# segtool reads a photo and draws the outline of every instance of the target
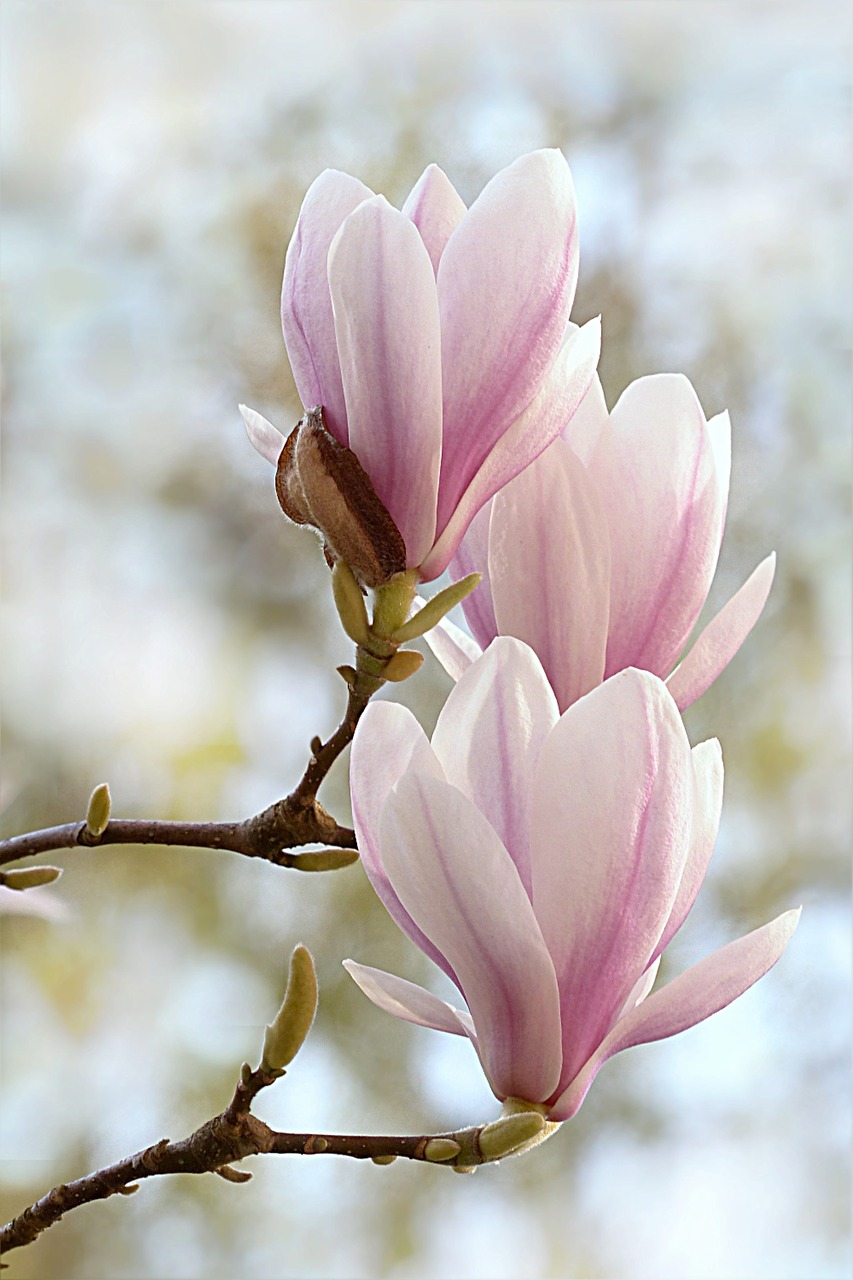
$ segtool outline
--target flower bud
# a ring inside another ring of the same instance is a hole
[[[86,829],[89,834],[99,838],[105,830],[109,821],[111,810],[111,798],[108,784],[104,783],[96,787],[91,794],[87,810]]]
[[[62,874],[61,869],[53,866],[41,866],[37,867],[14,869],[0,873],[0,883],[13,890],[24,890],[52,883]]]
[[[272,1024],[267,1026],[264,1040],[261,1070],[267,1072],[281,1070],[293,1060],[309,1033],[317,1009],[318,989],[313,960],[307,949],[300,944],[294,950],[291,957],[287,990],[282,1004]]]
[[[297,524],[310,524],[322,533],[330,562],[344,561],[362,585],[375,588],[406,568],[406,550],[403,539],[354,452],[342,445],[326,430],[321,406],[306,413],[286,441],[278,462],[276,474],[276,492],[284,513]]]

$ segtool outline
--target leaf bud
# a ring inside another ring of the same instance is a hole
[[[93,791],[89,800],[86,819],[86,829],[89,834],[95,837],[100,837],[108,826],[111,810],[111,797],[108,784],[104,783],[97,786]]]
[[[424,663],[424,654],[414,650],[401,650],[389,659],[382,672],[382,678],[389,682],[398,683],[407,679],[416,673]]]
[[[443,1162],[454,1158],[461,1152],[461,1146],[452,1138],[431,1138],[424,1149],[424,1159],[430,1162]]]
[[[58,879],[62,872],[58,867],[46,865],[35,867],[13,869],[0,873],[0,883],[13,890],[24,890],[37,887],[51,883]]]
[[[357,861],[359,857],[358,851],[354,849],[338,848],[328,848],[320,850],[290,855],[287,865],[294,869],[307,872],[318,872],[331,871],[348,867]]]
[[[448,612],[468,596],[480,583],[482,575],[478,573],[472,573],[441,591],[424,604],[422,608],[394,632],[391,638],[396,643],[404,643],[423,635],[443,619]]]
[[[332,571],[332,584],[335,603],[343,628],[349,638],[357,645],[365,645],[369,637],[369,620],[362,590],[348,564],[343,560],[338,560]]]
[[[316,1013],[318,992],[315,968],[310,952],[300,944],[295,947],[291,957],[287,988],[283,1002],[274,1020],[266,1029],[264,1040],[261,1070],[268,1072],[283,1069],[293,1060],[308,1035]]]
[[[373,1163],[377,1165],[391,1165],[397,1158],[396,1154],[390,1153],[392,1154],[376,1155],[371,1157]]]
[[[514,1152],[537,1136],[545,1127],[545,1119],[539,1112],[526,1112],[503,1117],[488,1125],[480,1132],[478,1141],[481,1154],[486,1161],[497,1160]]]

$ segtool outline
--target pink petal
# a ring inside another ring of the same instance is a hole
[[[459,1010],[417,985],[383,971],[347,959],[341,963],[360,988],[375,1005],[392,1015],[417,1025],[457,1035],[474,1037],[474,1029],[470,1016],[465,1010]]]
[[[654,957],[659,957],[687,917],[704,879],[717,837],[723,798],[723,764],[719,740],[711,739],[697,745],[691,752],[695,783],[695,809],[690,851],[687,857],[676,897],[670,914],[654,952]]]
[[[415,224],[428,251],[436,275],[438,271],[440,258],[451,235],[466,214],[466,206],[445,174],[437,165],[431,163],[423,173],[405,202],[402,211]]]
[[[442,777],[441,767],[422,729],[410,711],[397,703],[377,702],[369,705],[360,720],[353,739],[350,762],[350,789],[354,826],[363,867],[377,895],[402,931],[453,979],[454,975],[444,958],[415,924],[401,904],[385,870],[379,834],[382,810],[392,789],[402,775],[411,767]]]
[[[498,1097],[515,1096],[531,1101],[543,1101],[554,1089],[561,1070],[559,999],[554,970],[529,900],[510,857],[485,816],[457,789],[434,777],[410,772],[398,782],[382,813],[381,840],[386,867],[397,894],[414,921],[452,965],[475,1025],[481,1059],[491,1086]]]
[[[773,921],[719,950],[692,967],[646,999],[642,1005],[624,1015],[550,1110],[549,1118],[562,1121],[576,1115],[595,1076],[608,1058],[625,1049],[671,1036],[697,1024],[722,1009],[747,990],[773,966],[780,957],[796,927],[801,912],[797,909],[785,912]]]
[[[595,487],[584,466],[563,439],[556,439],[542,455],[493,498],[489,545],[489,573],[498,632],[525,641],[538,655],[562,711],[603,681],[610,601],[610,555],[608,526]]]
[[[480,572],[484,576],[478,587],[463,601],[462,608],[473,635],[481,649],[486,649],[498,633],[495,617],[488,569],[489,561],[489,531],[493,503],[489,500],[476,514],[448,566],[452,579],[458,580],[473,572]]]
[[[523,643],[508,637],[498,637],[458,680],[440,713],[431,744],[447,778],[485,814],[513,860],[528,894],[530,890],[529,840],[530,804],[540,748],[559,718],[556,700],[536,655]]]
[[[479,658],[483,652],[477,642],[459,627],[445,618],[438,625],[427,632],[424,638],[435,656],[445,671],[454,681],[458,681],[471,664]]]
[[[679,656],[706,599],[717,561],[726,496],[720,486],[719,443],[714,447],[701,407],[688,380],[680,375],[658,375],[633,382],[622,395],[611,416],[610,425],[589,465],[607,511],[611,531],[612,565],[611,617],[606,669],[608,676],[632,664],[665,678]]]
[[[328,271],[349,428],[349,442],[404,539],[410,568],[419,565],[433,543],[442,428],[439,314],[435,281],[428,254],[413,223],[379,196],[360,205],[345,221],[329,252]]]
[[[422,580],[427,581],[444,571],[473,518],[488,499],[538,457],[559,434],[582,400],[593,376],[599,357],[601,336],[600,319],[590,321],[568,339],[555,360],[552,370],[541,390],[528,407],[496,443],[469,485],[443,529],[439,519],[437,542],[421,569]]]
[[[618,1015],[617,1020],[641,1003],[647,998],[655,982],[660,966],[660,957],[658,956],[636,982]]]
[[[630,669],[607,681],[567,710],[542,748],[532,803],[531,851],[534,907],[557,972],[565,1037],[562,1088],[566,1085],[604,1037],[640,975],[645,971],[675,900],[692,835],[694,778],[689,745],[678,711],[662,683],[650,674]]]
[[[574,189],[568,167],[559,150],[544,150],[520,158],[490,181],[448,242],[441,259],[437,281],[441,312],[445,439],[439,503],[439,529],[447,523],[462,494],[497,441],[541,389],[562,342],[575,290],[578,262]]]
[[[285,442],[285,436],[259,413],[245,405],[238,405],[245,427],[250,442],[259,454],[276,466]]]
[[[284,339],[300,399],[307,409],[323,404],[327,428],[343,445],[348,443],[346,412],[327,274],[327,261],[330,245],[345,218],[361,203],[373,195],[369,188],[352,176],[333,170],[325,170],[313,183],[306,194],[286,256],[281,309]]]
[[[769,594],[775,571],[775,552],[761,563],[738,591],[703,630],[683,660],[668,678],[666,683],[680,710],[684,710],[704,693],[735,655],[761,614]]]

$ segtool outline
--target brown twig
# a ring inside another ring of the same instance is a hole
[[[301,781],[291,793],[262,812],[241,822],[190,822],[131,819],[110,820],[100,834],[94,834],[85,821],[65,824],[0,840],[0,865],[56,849],[81,847],[92,848],[115,844],[156,844],[224,850],[263,859],[282,866],[299,866],[298,858],[286,851],[308,844],[321,844],[341,849],[356,849],[355,832],[339,824],[316,799],[318,790],[336,759],[351,741],[359,719],[371,695],[349,688],[346,712],[338,728],[324,744],[318,737],[311,742],[311,756]]]
[[[251,1175],[233,1168],[233,1163],[258,1154],[340,1155],[358,1159],[371,1159],[382,1165],[398,1157],[443,1164],[468,1172],[491,1157],[481,1150],[480,1137],[487,1125],[438,1135],[396,1136],[275,1132],[250,1112],[256,1096],[285,1072],[252,1071],[246,1064],[229,1106],[178,1143],[165,1139],[129,1157],[72,1182],[58,1185],[0,1229],[0,1255],[32,1243],[73,1208],[118,1194],[131,1195],[145,1178],[183,1173],[188,1174],[215,1173],[229,1181],[247,1181]]]

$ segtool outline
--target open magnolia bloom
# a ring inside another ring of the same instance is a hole
[[[430,635],[430,643],[445,668],[456,679],[496,635],[512,635],[529,643],[539,656],[562,710],[613,674],[633,665],[664,678],[680,710],[700,696],[734,656],[763,609],[774,576],[775,556],[768,556],[704,630],[676,667],[710,590],[723,533],[730,474],[730,424],[726,412],[707,422],[691,384],[683,375],[643,377],[628,386],[609,416],[597,378],[565,432],[525,472],[511,481],[476,517],[450,566],[453,573],[479,570],[484,580],[463,606],[474,640],[448,622]]]
[[[562,1121],[576,1114],[598,1070],[613,1053],[684,1030],[723,1008],[759,979],[779,958],[800,916],[794,910],[714,953],[650,995],[661,953],[685,920],[703,879],[719,825],[723,772],[719,745],[714,739],[691,749],[675,703],[658,677],[632,669],[617,674],[561,714],[536,654],[516,639],[499,638],[459,681],[441,712],[431,744],[408,709],[388,703],[370,705],[354,735],[350,790],[364,869],[397,925],[456,983],[469,1008],[460,1010],[400,978],[347,960],[348,971],[373,1002],[402,1019],[472,1039],[494,1095],[542,1105],[549,1120]]]
[[[522,157],[492,179],[469,210],[440,168],[427,168],[399,212],[355,178],[330,169],[319,176],[307,192],[287,254],[282,295],[283,332],[299,395],[307,410],[322,406],[325,428],[335,442],[353,452],[402,538],[406,556],[401,568],[418,569],[421,580],[432,580],[444,571],[466,528],[482,504],[537,457],[559,434],[587,391],[599,357],[600,329],[597,319],[578,330],[568,322],[577,279],[578,251],[574,190],[566,161],[558,150],[541,150]],[[251,441],[275,465],[286,441],[280,432],[253,410],[242,410]]]

